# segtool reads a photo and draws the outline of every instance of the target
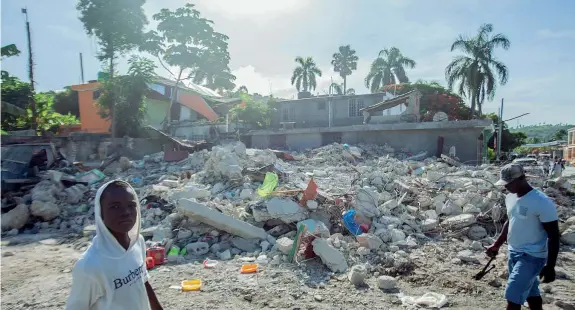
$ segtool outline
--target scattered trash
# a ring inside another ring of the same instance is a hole
[[[191,280],[185,280],[181,282],[181,290],[184,291],[198,291],[200,290],[202,285],[202,281],[199,279],[195,279]]]
[[[208,259],[204,260],[203,264],[205,268],[214,268],[218,263],[218,261],[214,260],[213,260]]]
[[[258,271],[258,264],[244,264],[243,266],[242,264],[240,271],[242,274],[255,273]]]

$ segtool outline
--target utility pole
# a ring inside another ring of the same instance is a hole
[[[498,132],[497,139],[497,153],[496,158],[498,162],[500,160],[501,150],[502,133],[503,121],[503,114],[504,102],[504,98],[502,98],[501,103],[500,111],[499,116]]]
[[[37,115],[35,99],[34,100],[35,85],[33,67],[34,66],[33,61],[31,38],[30,24],[28,18],[27,8],[22,8],[21,11],[25,16],[26,20],[26,28],[28,48],[29,57],[29,61],[28,65],[29,73],[30,87],[32,95],[30,99],[30,104],[32,111],[32,127],[35,131],[37,127]]]
[[[81,83],[84,84],[84,76],[83,61],[83,57],[82,53],[79,53],[80,64],[81,78]]]

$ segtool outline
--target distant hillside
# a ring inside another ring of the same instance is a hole
[[[546,141],[555,134],[558,130],[564,129],[567,130],[575,125],[561,124],[554,125],[550,125],[544,124],[546,125],[538,125],[522,126],[510,129],[511,132],[522,132],[526,134],[528,138],[536,138],[542,141]]]

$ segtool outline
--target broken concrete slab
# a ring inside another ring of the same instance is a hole
[[[381,238],[375,235],[366,233],[364,233],[356,237],[357,241],[359,242],[360,246],[365,247],[369,249],[376,250],[380,248],[383,244],[383,242]]]
[[[267,233],[261,228],[256,227],[250,224],[221,213],[214,209],[210,208],[203,204],[187,199],[180,199],[178,202],[178,207],[182,213],[214,227],[214,228],[225,231],[231,234],[246,238],[252,238],[267,239]]]
[[[348,269],[348,265],[346,260],[343,254],[338,250],[332,247],[328,244],[327,240],[323,239],[315,239],[312,243],[314,253],[320,257],[322,261],[328,268],[334,272],[344,272]]]
[[[256,251],[260,249],[259,243],[260,239],[254,238],[248,239],[240,237],[233,237],[231,241],[232,245],[237,248],[245,252],[251,253]]]
[[[289,223],[301,221],[307,219],[308,215],[308,211],[293,200],[276,197],[269,200],[266,204],[267,210],[271,218],[275,218],[280,219],[285,223]]]
[[[471,214],[460,214],[462,215],[457,215],[446,218],[442,223],[442,227],[443,226],[454,229],[467,227],[475,223],[476,221],[475,216]]]

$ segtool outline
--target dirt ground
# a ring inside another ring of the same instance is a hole
[[[377,274],[372,273],[368,279],[366,287],[354,287],[344,275],[334,275],[324,268],[319,259],[307,261],[299,265],[285,264],[278,266],[262,266],[258,274],[242,275],[238,272],[242,262],[236,259],[226,262],[220,262],[214,269],[205,269],[199,261],[182,264],[167,264],[150,271],[151,283],[165,309],[405,309],[398,296],[400,292],[409,296],[420,296],[427,292],[446,294],[449,303],[446,309],[504,309],[503,293],[506,273],[504,254],[496,260],[496,268],[480,281],[471,280],[472,275],[481,269],[481,264],[463,264],[454,260],[457,240],[424,246],[413,257],[413,268],[399,275],[399,292],[390,292],[384,292],[376,287]],[[23,235],[2,239],[1,284],[1,295],[2,309],[63,309],[70,289],[72,265],[88,244],[88,239],[71,236],[39,235]],[[562,278],[545,288],[546,309],[571,309],[565,303],[575,306],[575,251],[564,247],[560,255],[558,270]],[[181,292],[176,288],[182,280],[199,278],[204,283],[200,292]],[[493,283],[496,278],[503,285],[495,288]]]

